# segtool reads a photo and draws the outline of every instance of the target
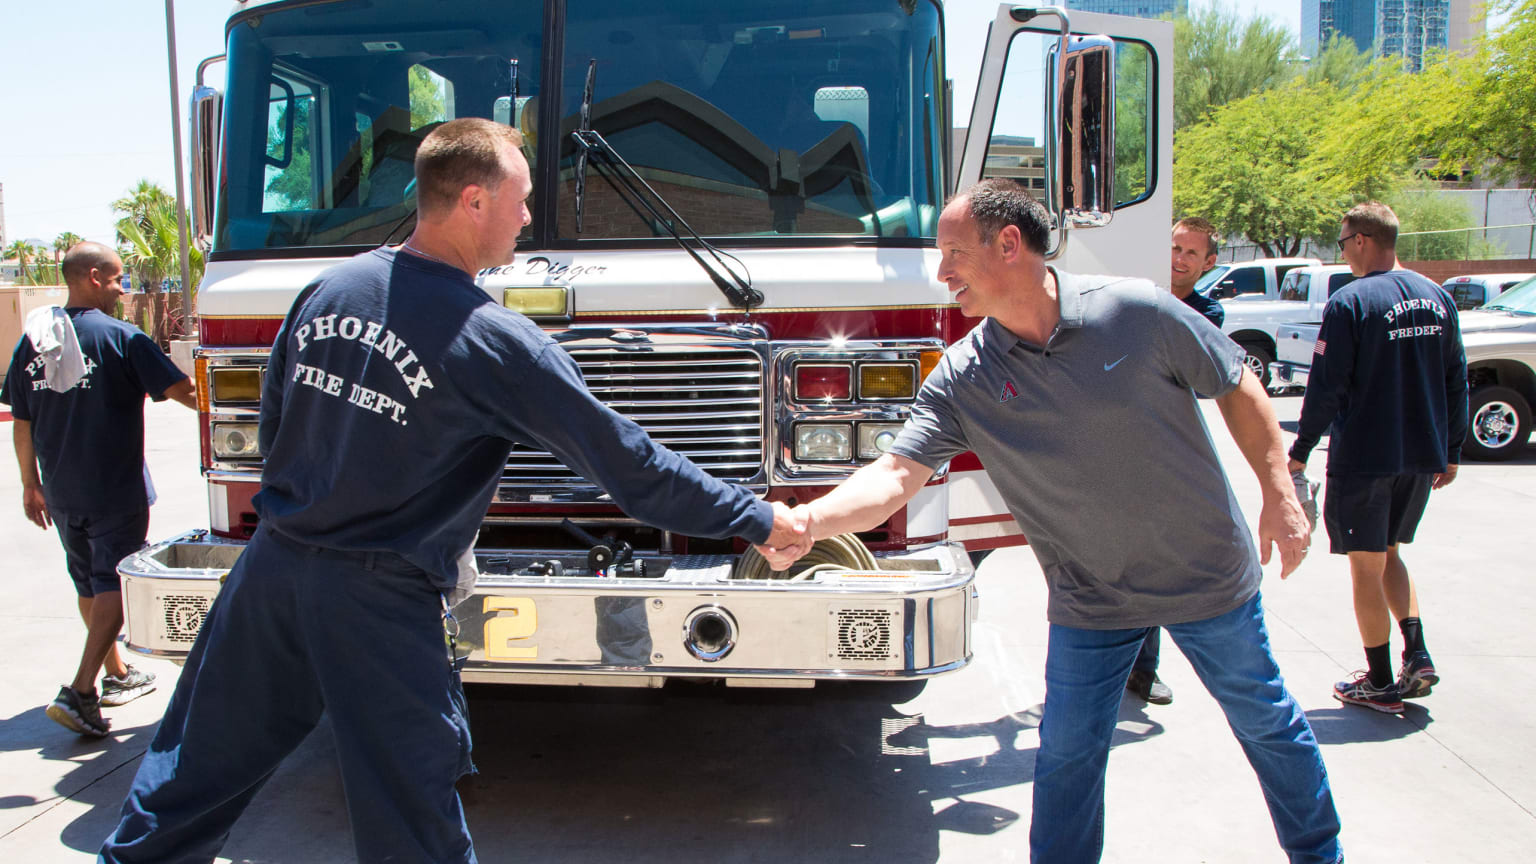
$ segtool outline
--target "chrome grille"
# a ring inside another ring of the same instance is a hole
[[[721,349],[656,347],[645,351],[577,348],[571,351],[590,390],[599,400],[644,428],[654,440],[687,457],[710,475],[723,480],[746,481],[757,475],[763,463],[763,361],[755,351],[738,348]],[[584,480],[545,451],[515,445],[502,478],[505,483],[520,485],[555,485],[586,484]]]
[[[893,631],[895,613],[884,609],[842,608],[834,610],[835,657],[840,660],[859,661],[882,661],[899,658],[896,635]]]
[[[160,598],[164,617],[165,639],[169,642],[189,644],[194,641],[211,605],[211,597],[204,595],[166,595]]]

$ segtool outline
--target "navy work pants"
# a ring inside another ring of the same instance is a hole
[[[230,573],[190,653],[167,712],[129,790],[119,826],[100,851],[104,862],[211,862],[241,813],[281,761],[329,713],[359,862],[475,862],[475,856],[454,782],[470,768],[468,721],[445,645],[440,594],[423,571],[391,554],[344,553],[304,546],[261,527]]]

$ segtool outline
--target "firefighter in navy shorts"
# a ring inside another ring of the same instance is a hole
[[[123,265],[118,255],[104,244],[86,241],[69,248],[60,266],[69,289],[65,307],[45,307],[31,313],[0,391],[0,401],[13,406],[14,442],[23,484],[23,508],[27,518],[42,529],[52,525],[58,532],[88,634],[72,683],[63,685],[45,713],[56,722],[86,737],[107,737],[111,727],[99,708],[120,705],[154,690],[154,675],[124,663],[115,644],[124,622],[117,562],[144,547],[154,495],[144,457],[144,399],[172,399],[195,410],[196,401],[191,381],[142,330],[112,316],[122,294]]]
[[[709,537],[792,543],[798,536],[788,509],[711,478],[593,398],[570,356],[527,319],[496,304],[473,280],[478,270],[511,263],[517,236],[529,220],[530,173],[516,131],[483,119],[460,119],[440,126],[424,139],[415,157],[419,224],[401,248],[378,248],[325,271],[297,297],[272,348],[262,398],[259,439],[266,461],[256,506],[260,526],[229,576],[194,645],[164,719],[132,783],[117,829],[100,851],[104,862],[212,860],[240,813],[284,758],[327,713],[331,719],[358,861],[469,862],[476,859],[454,782],[471,769],[469,732],[461,688],[444,644],[444,594],[463,589],[458,565],[474,540],[514,441],[548,450],[579,474],[605,489],[625,512],[658,528]]]
[[[1365,648],[1368,669],[1333,688],[1337,700],[1388,713],[1402,713],[1403,699],[1427,696],[1440,678],[1425,644],[1416,592],[1399,552],[1399,544],[1411,542],[1431,492],[1454,481],[1468,424],[1467,373],[1456,308],[1450,296],[1427,278],[1402,268],[1394,253],[1399,223],[1389,206],[1373,202],[1355,206],[1344,216],[1337,243],[1356,280],[1329,299],[1319,333],[1289,467],[1299,473],[1325,430],[1330,433],[1324,515],[1332,553],[1348,555],[1357,625]],[[1389,649],[1391,619],[1397,619],[1404,642],[1396,675]]]

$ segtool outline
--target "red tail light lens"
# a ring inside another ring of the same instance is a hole
[[[815,364],[803,363],[795,366],[794,373],[794,389],[796,401],[804,402],[817,401],[849,401],[852,397],[852,364]]]

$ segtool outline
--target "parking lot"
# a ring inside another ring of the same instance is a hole
[[[1030,552],[1014,549],[988,558],[978,577],[983,609],[974,631],[975,661],[903,704],[883,704],[842,688],[784,693],[686,688],[641,693],[480,687],[470,693],[479,773],[460,784],[481,861],[979,862],[1027,860],[1031,785],[1045,646],[1043,583]],[[1536,634],[1528,534],[1536,508],[1536,447],[1505,464],[1465,464],[1455,484],[1435,493],[1418,538],[1403,554],[1418,583],[1428,643],[1444,681],[1400,718],[1338,705],[1330,685],[1364,664],[1350,603],[1347,563],[1320,542],[1298,572],[1282,583],[1273,564],[1263,591],[1279,662],[1324,746],[1351,861],[1517,861],[1536,847],[1536,709],[1530,697]],[[24,521],[14,459],[0,467],[0,538],[8,552],[0,589],[0,649],[8,659],[0,700],[0,861],[92,861],[165,705],[178,668],[160,661],[136,661],[160,675],[160,691],[108,713],[115,730],[105,741],[84,741],[46,719],[42,709],[74,668],[83,635],[55,536]],[[1106,862],[1281,861],[1259,789],[1218,710],[1167,639],[1161,675],[1176,693],[1171,707],[1146,706],[1128,696],[1109,768]],[[322,725],[273,778],[235,829],[219,861],[331,864],[354,860],[330,729]],[[149,406],[148,456],[160,495],[151,524],[151,540],[207,524],[194,417],[168,402]],[[1209,402],[1206,416],[1251,523],[1258,515],[1258,487]],[[1301,399],[1275,399],[1283,423],[1295,421]],[[1144,518],[1171,521],[1179,515],[1151,505]]]

